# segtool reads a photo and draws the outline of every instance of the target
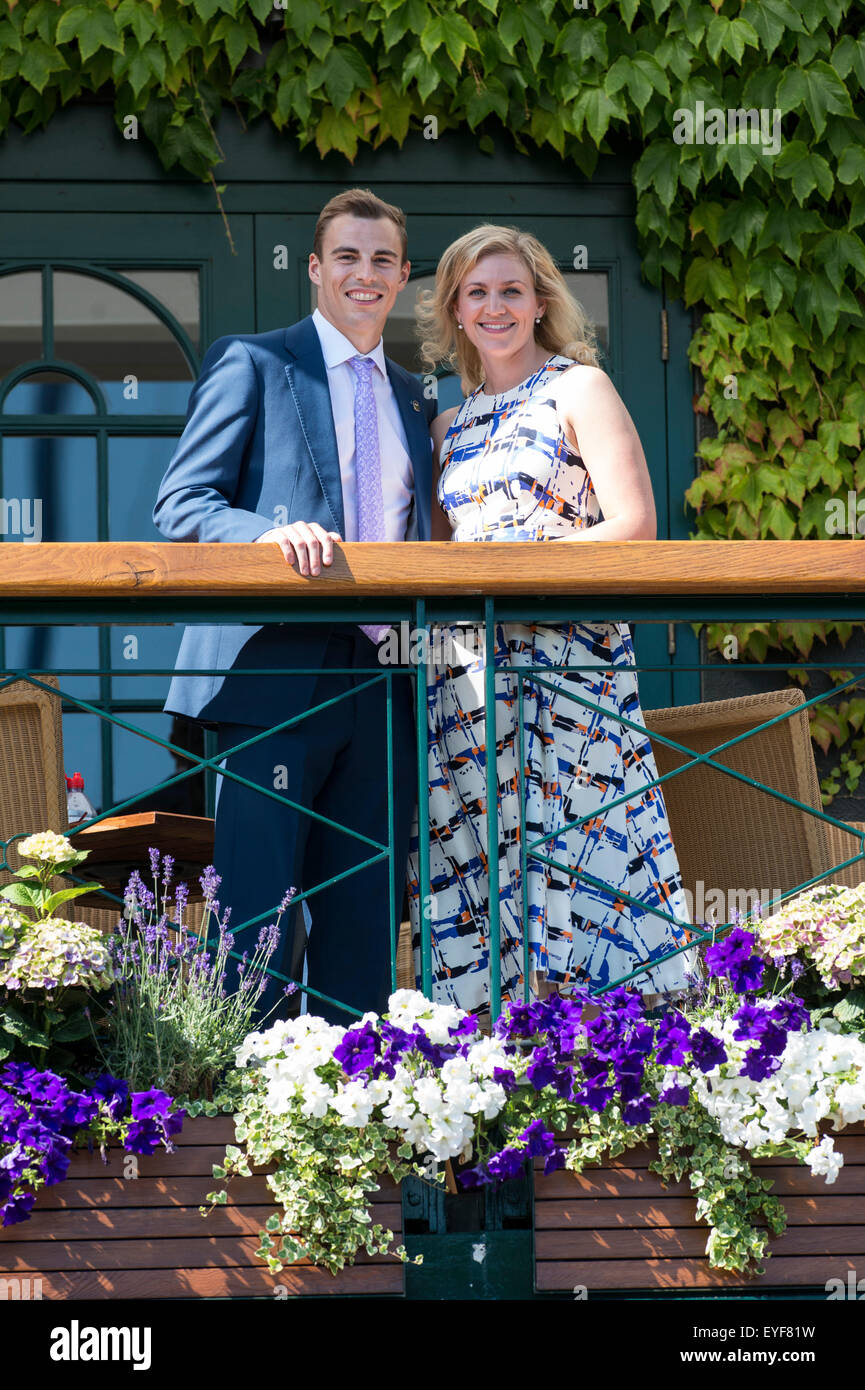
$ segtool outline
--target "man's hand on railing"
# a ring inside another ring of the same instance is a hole
[[[304,576],[319,575],[322,564],[331,565],[333,557],[333,541],[342,539],[338,532],[326,532],[319,523],[297,522],[283,527],[273,528],[256,538],[256,543],[278,543],[287,563],[294,564],[297,559],[299,573]]]

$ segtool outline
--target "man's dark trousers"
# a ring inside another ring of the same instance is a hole
[[[334,624],[309,707],[344,696],[328,707],[228,758],[227,768],[286,800],[388,845],[388,772],[386,730],[386,682],[380,681],[356,694],[349,693],[386,668],[378,664],[376,647],[356,625]],[[223,907],[231,906],[231,928],[267,912],[261,923],[235,935],[235,950],[252,952],[261,927],[276,919],[276,907],[291,885],[304,892],[375,855],[376,848],[227,778],[218,778],[214,862],[222,881],[218,896]],[[362,1011],[383,1011],[391,988],[389,862],[385,860],[350,875],[308,899],[312,922],[307,949],[307,986]],[[392,678],[393,806],[397,923],[402,902],[411,820],[418,790],[411,679],[403,673]],[[299,903],[282,917],[280,942],[270,966],[298,980],[304,917]],[[261,726],[221,723],[218,732],[218,754],[261,733]],[[258,1017],[278,1003],[268,1022],[293,1012],[279,982],[271,979],[257,1011]],[[308,996],[308,1010],[336,1023],[349,1024],[353,1015]]]

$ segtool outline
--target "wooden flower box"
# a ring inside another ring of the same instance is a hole
[[[564,1169],[545,1177],[541,1160],[536,1161],[534,1177],[535,1217],[535,1286],[538,1292],[586,1289],[586,1295],[607,1290],[636,1290],[786,1287],[824,1287],[829,1279],[839,1279],[846,1287],[849,1270],[865,1276],[865,1128],[858,1124],[833,1135],[837,1149],[844,1153],[844,1166],[832,1186],[802,1165],[770,1158],[755,1160],[755,1170],[774,1179],[773,1189],[787,1208],[788,1227],[782,1235],[772,1239],[764,1274],[751,1279],[711,1268],[704,1252],[709,1228],[696,1217],[696,1204],[687,1180],[665,1186],[647,1167],[658,1151],[646,1145],[577,1175]]]
[[[160,1153],[137,1159],[139,1177],[123,1177],[128,1158],[119,1150],[111,1150],[107,1167],[96,1152],[76,1154],[64,1182],[41,1190],[29,1221],[0,1230],[0,1277],[30,1278],[29,1291],[41,1288],[41,1298],[128,1299],[283,1297],[336,1294],[401,1295],[404,1291],[404,1267],[395,1257],[359,1255],[356,1264],[335,1276],[308,1263],[294,1264],[274,1276],[255,1254],[259,1232],[275,1208],[264,1174],[234,1179],[227,1185],[228,1205],[212,1209],[206,1219],[198,1212],[208,1193],[221,1185],[212,1177],[212,1165],[223,1161],[225,1144],[234,1142],[233,1120],[227,1117],[188,1119],[176,1141],[175,1154]],[[372,1199],[372,1219],[393,1230],[398,1245],[402,1238],[402,1210],[399,1189],[385,1177]]]

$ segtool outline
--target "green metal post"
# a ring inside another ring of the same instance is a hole
[[[487,808],[487,858],[489,897],[490,1006],[492,1020],[497,1019],[501,1012],[501,944],[499,886],[498,811],[498,796],[495,688],[495,600],[487,597],[484,604],[485,622],[485,757]]]
[[[430,902],[429,809],[427,792],[429,781],[428,740],[427,723],[428,677],[427,663],[425,659],[417,661],[416,682],[416,720],[418,775],[418,885],[421,944],[422,992],[427,998],[432,996],[432,968]],[[426,633],[426,603],[422,599],[415,602],[414,623],[415,634]]]

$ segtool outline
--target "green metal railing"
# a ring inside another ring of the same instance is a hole
[[[409,622],[416,633],[430,635],[438,623],[473,621],[484,634],[486,653],[494,652],[496,624],[514,622],[689,621],[708,608],[711,619],[839,617],[865,622],[865,583],[844,573],[829,580],[823,593],[617,593],[585,592],[585,577],[573,576],[573,592],[540,599],[520,593],[488,593],[480,554],[477,582],[469,594],[331,596],[325,587],[296,599],[293,595],[231,595],[125,592],[120,563],[106,570],[95,591],[37,592],[6,563],[9,547],[0,547],[0,621],[6,624],[109,624],[119,622],[318,622],[322,621]],[[668,669],[655,666],[594,662],[568,668],[486,663],[484,671],[485,749],[496,748],[496,684],[500,678],[516,681],[521,815],[520,826],[524,997],[529,998],[530,978],[527,889],[527,865],[531,858],[625,901],[687,932],[687,942],[597,989],[612,989],[657,969],[660,964],[731,927],[729,921],[704,930],[546,853],[547,843],[701,765],[712,768],[818,820],[851,832],[848,824],[724,764],[718,757],[736,744],[822,701],[824,693],[701,754],[652,730],[652,738],[690,759],[682,765],[528,843],[525,818],[524,691],[528,681],[645,734],[645,726],[552,683],[549,676],[564,669],[605,672]],[[128,797],[67,832],[71,838],[87,826],[143,805],[151,795],[205,772],[229,778],[352,837],[369,849],[363,862],[297,894],[295,903],[310,899],[334,883],[386,859],[389,864],[389,904],[392,984],[395,988],[401,865],[395,864],[393,795],[389,799],[389,842],[383,843],[304,807],[221,766],[234,749],[199,756],[136,725],[122,714],[74,695],[60,683],[59,692],[31,672],[7,669],[0,680],[0,691],[19,679],[57,695],[66,711],[85,712],[116,727],[141,736],[188,761],[189,767]],[[432,991],[432,932],[428,806],[427,663],[350,670],[364,679],[354,689],[267,729],[238,747],[245,748],[277,731],[301,725],[304,720],[373,685],[384,684],[387,713],[387,779],[392,788],[394,679],[416,681],[416,751],[419,779],[418,907],[420,924],[420,986],[428,996]],[[493,1019],[501,1012],[501,926],[496,818],[488,814],[489,999]],[[859,852],[788,890],[790,897],[865,858],[865,836],[858,834]],[[361,1012],[273,969],[268,973],[356,1016]],[[498,783],[494,758],[485,758],[486,806],[497,805]],[[754,663],[758,670],[831,669],[839,663]],[[274,908],[231,927],[236,939],[276,913]],[[12,841],[43,827],[21,826],[0,844],[3,869],[8,869],[7,850]],[[58,679],[91,674],[92,669],[57,668]],[[169,676],[180,672],[148,667],[135,674]],[[717,670],[717,663],[700,662],[676,669]],[[244,675],[265,678],[274,671],[244,669]],[[104,552],[128,552],[133,546],[100,546]],[[99,667],[101,677],[132,673]],[[855,685],[861,676],[854,675],[836,690]],[[172,546],[148,547],[167,553],[170,562]],[[186,674],[201,676],[218,673],[197,669]],[[844,659],[845,668],[865,666]]]

